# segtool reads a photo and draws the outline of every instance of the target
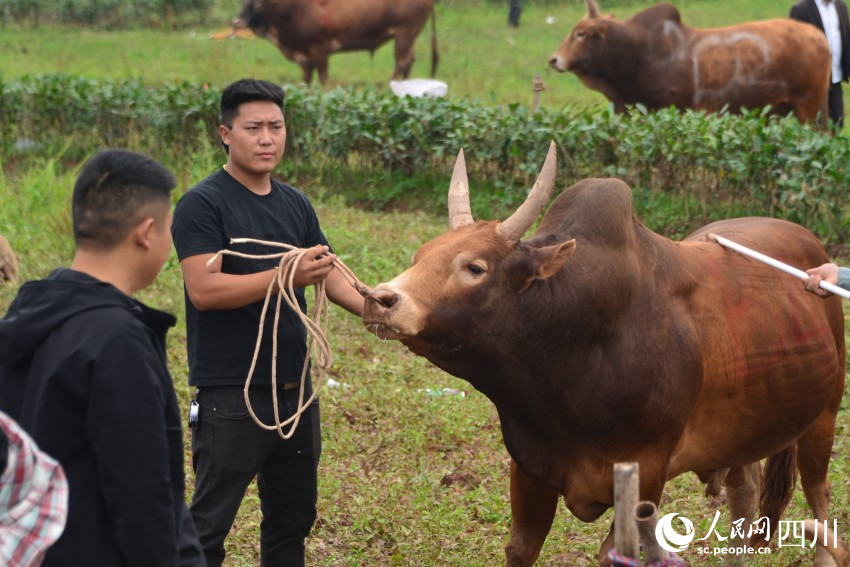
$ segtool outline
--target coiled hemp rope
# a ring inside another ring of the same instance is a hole
[[[262,310],[254,354],[244,388],[244,397],[249,412],[255,423],[264,429],[277,431],[278,435],[285,440],[291,438],[300,421],[301,416],[315,398],[322,380],[317,380],[312,395],[304,402],[306,377],[312,352],[319,368],[326,369],[331,366],[332,356],[327,336],[327,325],[328,301],[323,280],[314,284],[315,298],[311,316],[304,314],[298,306],[294,284],[295,268],[308,251],[285,244],[248,238],[231,238],[230,244],[252,243],[288,249],[284,252],[264,255],[251,255],[228,250],[221,250],[207,262],[208,267],[221,255],[229,255],[256,260],[280,258],[276,273],[269,285]],[[297,314],[309,333],[307,349],[300,384],[298,407],[294,414],[285,421],[281,421],[278,407],[276,366],[277,352],[277,335],[282,299]],[[280,292],[276,303],[272,347],[272,388],[275,425],[266,424],[256,416],[250,401],[249,390],[259,353],[268,307],[276,283]],[[370,291],[343,262],[336,258],[332,264],[354,288],[365,298],[371,298]],[[284,427],[291,424],[289,430],[284,433]]]

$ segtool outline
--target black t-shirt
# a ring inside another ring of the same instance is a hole
[[[222,169],[196,185],[181,198],[175,209],[172,228],[173,239],[179,260],[199,254],[215,253],[223,249],[255,255],[278,253],[285,249],[255,244],[230,244],[230,239],[243,237],[283,243],[302,248],[327,243],[314,210],[306,196],[292,187],[274,180],[269,195],[256,195]],[[192,304],[184,287],[188,343],[189,383],[194,386],[217,386],[244,385],[254,355],[263,300],[240,309],[199,311]],[[277,378],[279,383],[299,381],[306,354],[306,330],[297,315],[284,302],[278,329]],[[270,303],[252,384],[271,384],[272,337],[276,296]],[[224,255],[222,259],[222,272],[232,274],[247,274],[268,270],[279,264],[277,259],[257,260]],[[302,311],[306,312],[306,302],[303,288],[295,291]]]

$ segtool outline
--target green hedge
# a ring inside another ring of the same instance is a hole
[[[0,24],[11,25],[70,24],[108,28],[147,27],[171,27],[205,23],[216,0],[1,0],[0,5]]]
[[[673,201],[684,211],[683,231],[693,218],[702,221],[745,214],[778,216],[805,225],[830,242],[844,242],[848,227],[846,212],[850,185],[850,148],[844,136],[833,137],[801,125],[793,118],[769,118],[764,111],[753,111],[741,116],[715,115],[669,110],[650,112],[637,108],[627,115],[578,108],[533,112],[522,106],[495,107],[464,100],[398,98],[374,88],[325,91],[289,85],[286,111],[289,138],[285,174],[337,183],[355,178],[373,185],[367,197],[377,207],[389,203],[409,189],[436,203],[444,203],[445,183],[422,187],[422,181],[447,178],[459,148],[464,147],[472,183],[488,188],[487,198],[511,206],[523,198],[538,172],[551,139],[559,144],[559,179],[563,185],[588,176],[618,176],[633,186],[638,204],[645,209]],[[185,83],[148,87],[139,81],[104,82],[63,75],[48,75],[0,82],[0,152],[4,160],[24,159],[27,154],[63,151],[68,159],[79,159],[101,146],[125,146],[160,155],[184,155],[210,146],[216,135],[220,87]]]

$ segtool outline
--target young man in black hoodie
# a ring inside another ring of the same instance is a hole
[[[205,562],[184,501],[183,443],[178,403],[166,363],[165,334],[176,321],[172,315],[150,308],[130,296],[154,282],[169,254],[171,217],[170,194],[176,180],[165,167],[144,155],[121,150],[100,151],[85,164],[75,184],[72,202],[76,252],[70,268],[59,268],[43,280],[24,283],[0,325],[0,408],[19,422],[45,452],[60,461],[69,482],[69,514],[64,534],[46,554],[43,566],[203,566]]]

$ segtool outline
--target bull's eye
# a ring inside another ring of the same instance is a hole
[[[486,270],[482,267],[476,264],[470,264],[467,266],[467,270],[472,274],[476,276],[484,275],[485,271]]]

